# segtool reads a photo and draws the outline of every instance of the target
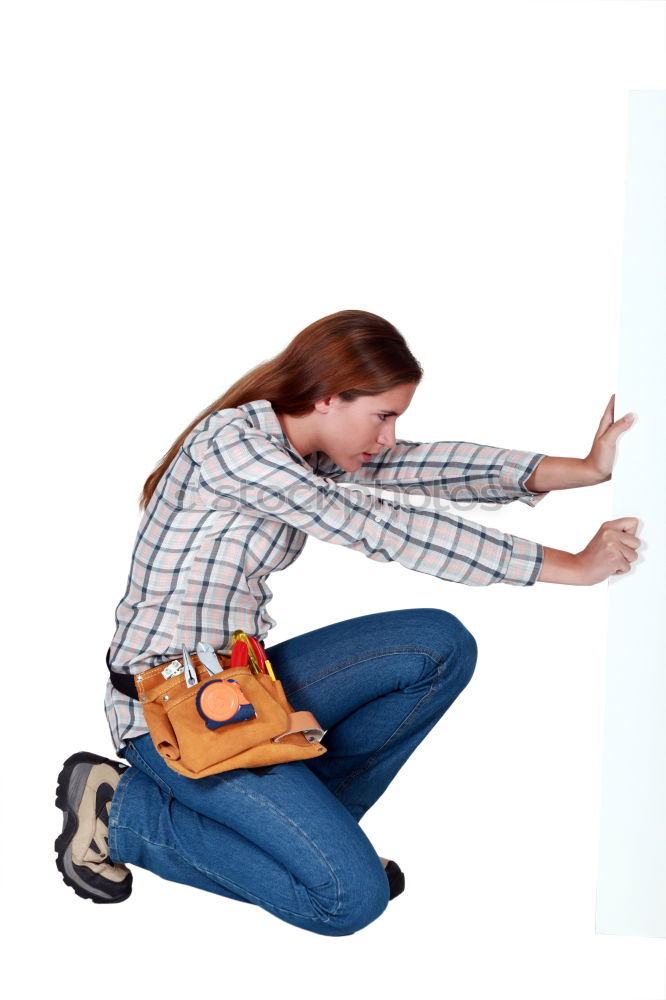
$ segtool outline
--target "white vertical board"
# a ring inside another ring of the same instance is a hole
[[[624,244],[619,362],[615,416],[632,410],[638,416],[631,430],[620,438],[613,475],[613,518],[636,515],[642,546],[630,571],[609,580],[609,622],[603,746],[600,840],[596,921],[596,933],[656,937],[666,937],[666,580],[666,416],[664,402],[666,395],[666,91],[629,91]]]

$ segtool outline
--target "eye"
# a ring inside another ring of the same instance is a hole
[[[386,419],[387,415],[388,414],[378,414],[379,418],[383,421]]]

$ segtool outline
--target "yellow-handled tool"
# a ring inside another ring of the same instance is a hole
[[[267,658],[261,645],[257,639],[248,636],[241,630],[235,630],[231,636],[234,641],[243,641],[247,647],[250,666],[254,673],[267,673],[274,682],[276,678],[271,663]]]

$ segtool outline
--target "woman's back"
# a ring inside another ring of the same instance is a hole
[[[227,648],[234,628],[263,639],[275,622],[265,610],[273,595],[265,580],[271,572],[286,568],[299,556],[307,534],[282,521],[261,515],[237,502],[225,504],[223,498],[213,496],[202,478],[202,469],[224,432],[256,433],[255,447],[260,449],[263,441],[282,452],[284,463],[297,463],[311,471],[311,466],[292,449],[268,400],[260,400],[210,414],[191,432],[152,496],[138,529],[126,591],[116,610],[116,630],[110,647],[109,664],[115,671],[145,669],[180,654],[182,647],[193,648],[198,641],[207,641],[218,651]],[[107,689],[107,715],[117,750],[121,741],[146,730],[143,721],[137,718],[136,704],[109,683]],[[262,458],[258,450],[257,466],[260,471]]]

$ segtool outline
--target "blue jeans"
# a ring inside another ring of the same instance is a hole
[[[293,710],[310,709],[325,730],[326,754],[308,761],[292,761],[260,769],[238,769],[198,779],[187,778],[170,769],[154,748],[149,733],[131,740],[126,749],[126,758],[133,766],[124,771],[110,806],[109,845],[111,860],[146,868],[166,879],[200,888],[234,900],[257,904],[288,923],[319,934],[335,936],[353,934],[380,916],[388,902],[388,882],[382,863],[358,822],[389,785],[393,777],[471,679],[478,654],[475,639],[456,617],[440,609],[418,608],[371,614],[332,624],[265,648]]]

